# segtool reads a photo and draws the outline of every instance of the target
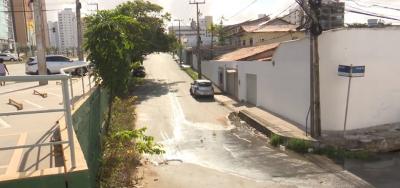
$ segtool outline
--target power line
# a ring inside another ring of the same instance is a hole
[[[252,2],[245,7],[241,9],[233,15],[226,20],[229,20],[235,17],[241,13],[252,5],[258,1],[259,0],[253,0]]]
[[[278,14],[275,16],[278,17],[283,13],[285,12],[292,7],[292,6],[297,4],[295,1],[294,3],[290,5]],[[292,13],[297,11],[294,11],[288,14],[289,15],[294,14]]]
[[[353,13],[357,14],[371,16],[381,18],[387,19],[391,20],[400,21],[400,19],[387,16],[383,15],[379,15],[372,13],[362,12],[355,10],[347,9],[344,11]]]
[[[386,9],[394,10],[396,11],[400,11],[400,8],[391,7],[386,5],[382,5],[375,3],[368,5],[361,4],[360,1],[350,0],[345,0],[348,1],[355,3],[356,5],[369,8],[374,7],[378,7]],[[368,3],[366,2],[361,2],[364,3]]]

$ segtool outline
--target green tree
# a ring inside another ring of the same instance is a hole
[[[142,62],[146,55],[156,52],[167,52],[173,49],[173,44],[177,40],[164,32],[164,22],[169,19],[169,14],[162,14],[162,7],[142,0],[125,2],[112,10],[99,11],[95,14],[86,18],[87,28],[85,35],[85,41],[84,48],[88,55],[87,59],[94,65],[94,76],[99,84],[110,91],[109,110],[112,109],[112,101],[116,96],[121,97],[127,95],[132,68],[135,62]],[[109,112],[109,118],[111,117],[111,110]],[[109,119],[107,125],[109,125],[110,119]]]
[[[142,45],[138,52],[141,57],[141,63],[145,56],[152,53],[157,52],[168,52],[174,49],[176,38],[172,35],[167,35],[165,30],[165,26],[166,22],[170,20],[170,14],[166,13],[162,13],[163,9],[162,7],[156,4],[151,3],[147,1],[139,0],[134,1],[129,1],[118,6],[117,5],[116,11],[122,15],[129,16],[133,18],[141,25],[143,30],[142,34]]]

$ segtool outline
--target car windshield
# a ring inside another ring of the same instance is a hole
[[[212,85],[210,82],[199,82],[198,85],[204,87],[208,87]]]

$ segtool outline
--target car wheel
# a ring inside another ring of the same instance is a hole
[[[190,95],[193,95],[192,89],[189,89]]]
[[[17,60],[13,58],[11,58],[11,59],[9,60],[13,62]]]

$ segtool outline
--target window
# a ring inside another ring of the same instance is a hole
[[[243,40],[242,42],[242,46],[246,46],[246,40]]]
[[[253,46],[253,38],[250,38],[249,42],[250,46]]]

